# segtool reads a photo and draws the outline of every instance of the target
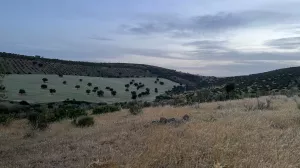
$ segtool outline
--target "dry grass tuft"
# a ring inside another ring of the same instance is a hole
[[[218,168],[270,167],[274,168],[291,167],[300,167],[300,114],[293,99],[279,98],[272,98],[269,107],[264,98],[266,104],[262,108],[258,108],[257,99],[234,100],[229,102],[209,103],[201,103],[201,108],[187,107],[174,108],[169,106],[143,109],[143,114],[133,116],[126,110],[119,112],[94,116],[95,126],[86,128],[76,128],[67,120],[52,124],[43,132],[37,131],[29,138],[24,138],[30,129],[25,120],[13,121],[9,127],[0,126],[0,167],[14,168],[19,167],[60,167],[113,168],[117,167],[134,168],[152,167],[179,168],[201,167]],[[162,117],[169,118],[181,118],[187,113],[190,117],[190,121],[176,126],[169,124],[152,124],[152,120],[158,120]],[[250,110],[246,109],[244,104],[252,104],[255,108]],[[216,109],[219,103],[223,108]]]

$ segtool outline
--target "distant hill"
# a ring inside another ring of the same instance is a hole
[[[300,80],[296,80],[300,78],[300,67],[295,67],[282,69],[256,74],[231,77],[216,77],[195,75],[155,66],[140,64],[118,63],[97,63],[87,62],[71,61],[45,58],[38,56],[28,56],[10,53],[0,52],[0,72],[8,74],[51,74],[74,75],[87,76],[124,78],[137,77],[156,77],[156,76],[168,79],[172,81],[186,85],[188,90],[203,88],[222,87],[227,83],[234,82],[238,90],[243,92],[255,91],[260,90],[265,91],[285,89],[298,84]]]
[[[187,85],[189,89],[195,89],[199,85],[208,86],[207,79],[208,81],[209,77],[200,76],[187,73],[179,72],[175,70],[168,69],[159,67],[141,64],[117,63],[97,63],[87,62],[71,61],[55,59],[44,58],[39,56],[28,56],[10,53],[0,52],[0,72],[8,74],[51,74],[74,75],[84,76],[105,77],[112,77],[119,78],[128,77],[160,77],[168,79],[175,82]]]

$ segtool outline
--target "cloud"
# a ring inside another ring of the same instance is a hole
[[[256,26],[267,25],[279,21],[288,20],[292,18],[289,14],[272,12],[264,11],[248,11],[244,12],[240,12],[232,13],[221,12],[216,14],[208,15],[204,15],[196,16],[188,18],[166,17],[156,19],[150,18],[149,19],[145,18],[142,22],[139,22],[135,24],[127,24],[120,26],[123,32],[135,34],[140,35],[147,35],[157,33],[169,33],[172,37],[188,35],[189,36],[191,32],[196,33],[223,32],[225,30],[235,29],[247,26]]]
[[[265,43],[265,45],[276,48],[283,49],[300,49],[300,37],[289,37],[287,38],[283,38],[270,40]]]
[[[88,38],[90,39],[102,41],[115,41],[113,39],[105,37],[101,37],[101,36],[94,35],[94,36]]]

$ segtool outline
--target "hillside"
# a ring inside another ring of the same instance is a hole
[[[51,74],[74,75],[83,76],[116,78],[143,77],[157,77],[157,76],[179,83],[186,85],[188,90],[204,88],[212,88],[216,87],[218,88],[222,87],[227,83],[233,82],[236,83],[237,92],[255,92],[260,91],[260,92],[286,89],[292,86],[300,84],[297,80],[300,76],[300,67],[295,67],[282,69],[256,74],[232,77],[220,77],[200,76],[169,69],[148,65],[140,64],[118,63],[98,63],[86,62],[70,61],[55,59],[43,58],[39,56],[28,56],[16,54],[1,52],[0,55],[0,72],[8,74]]]
[[[8,74],[53,74],[72,75],[85,76],[119,78],[126,77],[124,78],[135,77],[157,77],[157,76],[174,81],[175,82],[184,84],[188,86],[188,88],[194,89],[197,85],[201,84],[206,86],[208,77],[199,76],[168,69],[154,66],[139,64],[115,63],[102,63],[82,62],[70,61],[54,59],[43,58],[39,56],[28,56],[16,54],[1,52],[0,55],[0,72]]]
[[[29,129],[28,120],[16,120],[8,126],[0,126],[0,152],[0,167],[12,168],[53,167],[104,168],[138,168],[142,167],[187,168],[201,167],[210,168],[245,168],[261,168],[269,167],[276,168],[299,167],[300,147],[299,149],[300,125],[299,110],[292,99],[285,97],[272,97],[271,106],[267,109],[245,108],[257,106],[256,99],[237,100],[225,102],[202,103],[200,109],[191,106],[174,108],[170,107],[155,107],[145,108],[142,114],[137,116],[131,115],[126,109],[119,112],[100,115],[94,115],[95,123],[94,127],[79,128],[72,125],[70,120],[64,120],[51,124],[46,131],[34,131]],[[190,117],[190,121],[184,122],[161,124],[152,123],[152,121],[157,120],[161,117],[174,118],[179,121],[187,113]]]

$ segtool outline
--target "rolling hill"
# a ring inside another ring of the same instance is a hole
[[[300,67],[293,67],[255,74],[231,77],[216,77],[195,75],[155,66],[140,64],[116,63],[101,63],[83,62],[54,59],[45,58],[38,56],[28,56],[10,53],[0,52],[0,72],[8,74],[58,74],[65,75],[88,76],[93,77],[116,78],[126,78],[155,77],[159,77],[167,79],[177,83],[183,84],[187,86],[187,90],[206,88],[222,87],[227,83],[234,82],[238,91],[245,92],[281,90],[289,88],[292,86],[299,85],[300,83],[299,79],[300,75]]]

